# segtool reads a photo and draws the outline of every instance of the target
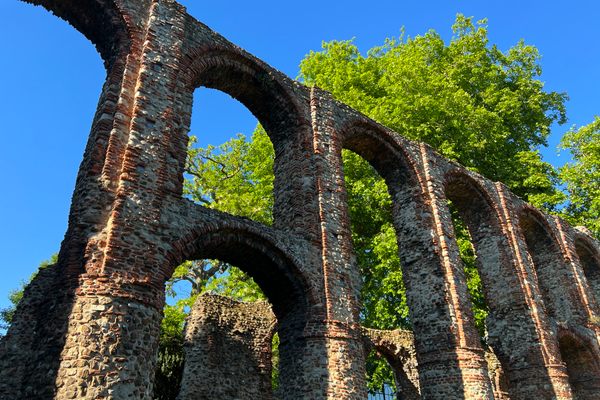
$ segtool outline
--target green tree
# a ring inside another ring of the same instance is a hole
[[[561,148],[570,151],[574,161],[568,163],[560,169],[560,177],[566,186],[569,197],[562,215],[573,224],[586,226],[600,240],[600,116],[596,116],[593,122],[577,129],[573,128],[567,132],[560,144]]]
[[[552,122],[565,123],[565,93],[545,92],[541,79],[540,57],[536,48],[521,41],[504,53],[488,41],[486,20],[475,23],[470,19],[459,14],[453,27],[454,36],[447,45],[435,30],[413,38],[388,39],[382,46],[370,49],[365,57],[351,41],[334,41],[323,44],[323,51],[310,53],[300,64],[300,76],[307,84],[318,86],[331,92],[333,96],[408,138],[428,143],[442,154],[491,179],[504,182],[517,194],[537,206],[554,207],[562,200],[561,192],[555,188],[556,176],[552,167],[541,160],[538,147],[546,144]],[[536,179],[526,179],[534,174]]]
[[[184,184],[184,195],[194,201],[209,207],[232,214],[246,217],[268,225],[272,225],[273,189],[273,173],[274,151],[271,143],[263,128],[258,126],[249,142],[241,133],[236,137],[217,147],[210,145],[205,148],[195,147],[196,139],[193,135],[190,140],[186,170],[188,177]]]

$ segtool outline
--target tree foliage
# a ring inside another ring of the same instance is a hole
[[[569,197],[565,208],[562,213],[573,225],[583,225],[590,229],[596,238],[600,239],[600,116],[596,116],[593,122],[577,129],[573,128],[566,133],[561,142],[561,148],[568,150],[573,157],[573,161],[568,163],[560,169],[560,177],[566,186]]]
[[[551,165],[542,161],[537,147],[546,144],[552,122],[565,123],[565,93],[545,92],[541,78],[540,56],[536,48],[521,41],[505,52],[490,44],[485,20],[475,22],[459,14],[454,25],[452,39],[447,45],[437,32],[431,30],[422,36],[387,39],[383,45],[369,50],[364,57],[352,41],[334,41],[323,44],[323,51],[310,53],[301,63],[300,77],[308,84],[318,86],[331,92],[333,96],[408,138],[428,143],[442,154],[491,179],[504,182],[517,194],[537,206],[553,207],[561,201],[561,193],[555,188],[556,176]]]
[[[273,185],[274,177],[273,173],[274,151],[271,143],[263,128],[259,126],[255,131],[250,142],[245,136],[240,134],[236,137],[217,147],[210,145],[205,148],[195,147],[196,139],[192,135],[188,149],[188,158],[186,170],[188,176],[184,184],[184,194],[192,200],[208,207],[236,215],[243,216],[268,225],[272,224],[273,192]]]

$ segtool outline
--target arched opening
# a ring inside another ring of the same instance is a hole
[[[421,399],[417,369],[417,362],[414,344],[414,338],[412,332],[400,329],[392,330],[385,330],[365,329],[365,350],[368,354],[366,363],[373,363],[376,369],[374,378],[369,383],[369,400],[395,399],[402,400],[416,400]]]
[[[345,187],[347,192],[347,200],[353,244],[362,278],[361,303],[361,320],[365,327],[383,329],[411,328],[406,299],[406,289],[404,285],[398,252],[398,246],[392,218],[392,200],[385,181],[368,162],[352,150],[343,150],[342,155]]]
[[[436,391],[436,387],[447,385],[454,391],[465,390],[473,381],[463,380],[464,374],[457,375],[443,383],[428,380],[437,373],[447,373],[451,365],[461,357],[454,349],[462,345],[465,337],[469,337],[468,348],[473,349],[480,345],[475,334],[464,335],[456,334],[452,317],[461,305],[456,302],[448,301],[446,266],[436,253],[434,235],[436,225],[424,191],[423,176],[416,172],[413,150],[419,152],[421,148],[413,148],[410,143],[406,144],[383,128],[367,121],[350,123],[340,130],[343,135],[343,147],[359,155],[384,179],[389,197],[388,213],[383,226],[388,227],[386,235],[379,235],[377,239],[387,238],[376,243],[389,253],[398,252],[397,271],[391,275],[395,279],[389,279],[391,297],[397,300],[395,306],[403,305],[404,313],[400,315],[396,311],[387,313],[397,318],[385,321],[389,325],[380,327],[387,329],[408,327],[414,330],[417,358],[428,361],[419,364],[419,371],[424,398]],[[363,208],[368,206],[368,200],[363,200]],[[446,351],[443,361],[439,355]],[[433,353],[437,358],[431,362]]]
[[[373,348],[367,357],[367,364],[374,363],[375,371],[369,389],[369,400],[418,400],[421,398],[418,387],[418,376],[416,369],[416,361],[414,354],[410,355],[404,354],[402,350],[396,354],[384,348]],[[407,366],[404,364],[412,364]]]
[[[571,290],[565,275],[564,260],[556,239],[551,233],[550,227],[544,222],[543,217],[538,216],[536,211],[527,208],[521,213],[519,224],[530,256],[534,266],[538,284],[547,312],[552,317],[564,322],[572,319],[574,304]]]
[[[587,240],[578,237],[575,241],[575,249],[589,286],[595,298],[597,305],[600,300],[600,255],[597,250],[595,250],[593,246],[589,244]]]
[[[233,319],[228,323],[234,337],[240,330],[249,329],[245,336],[257,331],[247,328],[259,325],[268,326],[272,323],[276,323],[276,334],[263,332],[263,339],[268,338],[268,347],[263,343],[261,348],[237,349],[246,355],[243,359],[247,361],[258,354],[262,360],[272,360],[273,364],[266,366],[262,363],[262,372],[268,370],[272,377],[268,384],[272,392],[279,390],[286,391],[286,384],[293,384],[294,378],[298,376],[298,359],[303,350],[297,338],[306,322],[306,315],[309,303],[307,283],[295,262],[274,239],[260,232],[256,225],[249,230],[237,228],[227,228],[198,232],[196,240],[186,244],[181,259],[196,260],[210,260],[210,263],[222,262],[230,266],[237,266],[245,275],[233,277],[235,282],[226,282],[224,287],[210,286],[210,280],[201,293],[210,293],[223,294],[228,302],[268,300],[272,307],[274,315],[272,322],[262,321],[260,315],[246,316],[246,322]],[[181,388],[177,387],[186,373],[186,361],[181,359],[179,375],[172,377],[171,388],[158,398],[162,400],[173,399],[178,395],[198,395],[199,391],[205,390],[200,397],[220,394],[226,397],[234,392],[238,395],[257,388],[234,387],[230,386],[198,388],[191,392],[185,385],[194,381],[184,380]],[[230,352],[236,346],[242,346],[234,339],[227,341],[225,337],[224,342],[211,346],[213,350]],[[227,374],[232,376],[232,371],[238,371],[241,376],[245,373],[243,363],[237,365],[228,365]],[[186,304],[191,309],[205,295],[201,294]],[[256,340],[247,337],[244,345],[256,346]],[[203,360],[219,361],[219,354],[212,354],[212,358]],[[185,335],[187,347],[190,333],[186,330]],[[228,353],[222,356],[228,355],[235,358],[235,354]],[[182,321],[178,328],[183,329]],[[180,359],[183,351],[179,349]],[[202,365],[203,369],[211,365]],[[239,291],[234,287],[237,283]],[[226,272],[234,274],[238,272]],[[197,364],[192,368],[198,368]]]
[[[277,222],[290,217],[282,208],[283,204],[297,204],[300,190],[293,191],[294,187],[302,184],[301,176],[297,174],[292,175],[283,173],[291,168],[290,163],[297,162],[297,158],[290,157],[290,153],[298,151],[299,141],[294,139],[298,137],[298,130],[309,126],[292,95],[293,82],[251,56],[237,49],[217,48],[200,48],[192,51],[188,57],[189,64],[181,67],[180,90],[182,97],[182,127],[189,127],[192,108],[192,93],[199,88],[213,89],[227,94],[242,104],[260,123],[251,141],[246,140],[246,144],[250,143],[252,151],[257,150],[247,159],[256,161],[251,169],[255,174],[265,178],[256,186],[256,176],[245,178],[265,193],[259,198],[268,200],[268,206],[273,208],[267,219],[255,218],[263,222]]]
[[[372,128],[358,125],[347,130],[342,152],[343,171],[353,248],[362,279],[360,320],[364,327],[378,329],[411,329],[411,325],[402,268],[400,262],[397,236],[393,218],[393,194],[386,176],[382,176],[382,170],[388,173],[388,178],[394,175],[398,165],[393,166],[394,162],[389,148],[376,138],[377,133]],[[387,360],[375,351],[368,353],[366,362],[367,384],[371,398],[381,398],[395,392],[394,374]],[[394,176],[395,182],[401,185],[408,184],[403,177]]]
[[[368,383],[368,400],[390,400],[403,399],[398,394],[394,373],[390,364],[387,360],[386,357],[375,349],[372,349],[366,358],[368,374],[370,372]]]
[[[201,205],[234,215],[246,217],[271,226],[273,219],[273,180],[274,150],[270,140],[264,129],[244,105],[223,92],[201,87],[194,92],[194,111],[191,127],[191,135],[184,177],[183,193],[185,197]]]
[[[513,287],[517,282],[516,278],[507,264],[507,254],[501,249],[508,244],[504,242],[499,218],[490,201],[477,183],[463,173],[458,172],[447,176],[446,180],[445,193],[449,203],[455,235],[457,241],[470,295],[470,305],[472,309],[476,326],[485,347],[488,343],[488,333],[487,318],[490,311],[490,301],[497,314],[503,315],[503,311],[510,307],[510,304],[502,304],[502,300],[493,294],[506,289],[506,282],[511,282]]]
[[[536,373],[539,379],[546,382],[550,379],[547,375],[543,355],[539,350],[538,323],[531,311],[529,300],[525,296],[525,290],[515,268],[507,237],[502,227],[502,217],[498,212],[490,195],[482,185],[465,171],[453,170],[446,174],[445,193],[451,211],[456,239],[458,243],[470,296],[470,304],[484,349],[491,349],[485,354],[488,361],[488,373],[497,396],[506,397],[509,391],[516,397],[520,397],[530,389],[531,381],[525,382],[522,377],[522,368],[538,368]],[[516,334],[511,330],[510,326],[522,326],[522,330]],[[526,364],[521,360],[528,360]]]
[[[573,334],[563,332],[559,337],[559,347],[562,360],[566,366],[569,377],[569,382],[574,399],[581,400],[595,400],[600,399],[600,365],[597,357],[589,348],[588,344]]]

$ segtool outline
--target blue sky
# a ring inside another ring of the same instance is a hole
[[[3,22],[0,27],[0,177],[2,184],[0,203],[0,307],[6,307],[8,292],[28,278],[40,262],[58,250],[66,229],[67,217],[76,174],[105,74],[100,57],[83,36],[43,9],[15,0],[3,0],[0,5]],[[361,51],[382,43],[384,38],[399,35],[402,25],[411,37],[435,28],[447,41],[451,36],[450,28],[457,12],[477,18],[488,18],[490,40],[506,50],[521,39],[538,47],[542,55],[543,75],[547,90],[564,91],[569,94],[567,125],[554,128],[548,148],[542,150],[546,160],[560,166],[567,157],[556,155],[556,143],[569,126],[588,124],[600,110],[600,3],[591,0],[565,1],[498,1],[474,0],[400,1],[322,1],[306,0],[300,3],[268,0],[213,2],[189,0],[182,2],[195,17],[240,46],[292,77],[297,75],[299,61],[311,50],[319,50],[323,40],[354,38]],[[238,133],[250,134],[257,120],[242,106],[224,94],[201,88],[195,96],[192,132],[200,137],[201,144],[222,142]]]

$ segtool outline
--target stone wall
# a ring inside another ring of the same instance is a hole
[[[226,297],[211,295],[203,295],[198,298],[187,319],[185,331],[185,362],[179,400],[212,399],[268,400],[273,398],[272,385],[272,340],[276,325],[276,320],[269,304],[265,302],[242,303]]]
[[[400,329],[396,330],[387,330],[364,329],[365,345],[365,353],[368,354],[371,350],[375,350],[379,355],[385,359],[393,371],[397,394],[397,399],[404,400],[421,400],[419,384],[418,368],[414,343],[414,337],[412,332]]]
[[[359,321],[361,277],[352,247],[341,155],[342,148],[350,149],[366,159],[385,178],[393,200],[393,214],[414,337],[420,392],[423,399],[493,399],[494,391],[486,357],[477,332],[447,200],[453,201],[472,236],[490,314],[487,323],[490,345],[504,372],[511,399],[551,399],[596,398],[598,361],[600,246],[589,234],[530,207],[500,183],[492,182],[442,157],[426,145],[410,141],[335,100],[327,92],[299,84],[233,44],[187,14],[185,8],[172,0],[31,0],[69,22],[96,46],[108,72],[75,186],[67,230],[56,266],[34,279],[15,315],[14,324],[0,343],[0,399],[150,399],[165,283],[177,265],[186,260],[214,258],[235,264],[251,275],[269,298],[280,326],[280,392],[284,399],[364,399],[366,395],[363,336]],[[264,126],[276,150],[273,227],[205,208],[181,197],[193,92],[201,85],[223,91],[243,103]]]

